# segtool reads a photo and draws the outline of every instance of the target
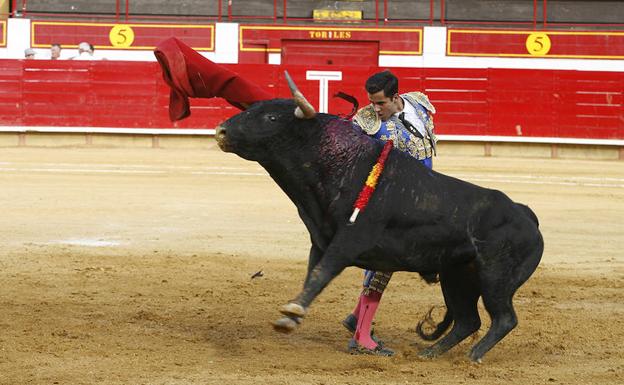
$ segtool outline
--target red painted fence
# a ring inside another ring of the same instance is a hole
[[[396,68],[392,70],[401,78],[401,90],[422,90],[427,93],[438,111],[435,119],[438,134],[624,139],[624,76],[617,72],[572,71],[555,70]],[[157,63],[107,61],[89,62],[0,60],[0,126],[116,127],[123,128],[212,128],[238,110],[220,99],[205,100],[192,99],[192,116],[174,125],[168,119],[168,92]],[[319,80],[306,80],[306,70],[335,71],[335,67],[239,65],[224,65],[271,91],[278,97],[288,97],[289,93],[282,74],[286,68],[314,106],[319,103]],[[362,105],[368,102],[362,86],[367,77],[380,69],[374,66],[342,69],[342,81],[329,81],[329,113],[346,114],[352,109],[349,103],[330,96],[340,91],[354,95]]]

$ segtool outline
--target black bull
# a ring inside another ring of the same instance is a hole
[[[502,192],[485,188],[430,170],[408,155],[395,149],[391,151],[378,184],[368,204],[353,224],[348,221],[358,195],[384,144],[364,134],[350,122],[331,115],[311,113],[289,99],[276,99],[259,103],[229,119],[217,128],[216,138],[221,149],[259,163],[294,203],[310,235],[311,243],[308,267],[303,289],[295,299],[280,309],[286,316],[275,323],[277,329],[292,331],[301,320],[312,302],[333,278],[350,266],[382,271],[405,271],[425,273],[438,273],[447,309],[444,329],[453,323],[452,331],[420,354],[429,358],[443,353],[479,329],[481,323],[476,303],[481,295],[492,324],[485,335],[472,349],[469,355],[476,362],[517,325],[517,320],[512,303],[513,295],[535,270],[542,256],[543,241],[535,214],[526,206],[515,203]]]

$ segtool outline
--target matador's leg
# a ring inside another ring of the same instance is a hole
[[[375,339],[371,336],[372,321],[379,305],[382,294],[386,287],[392,275],[392,272],[385,272],[365,271],[364,288],[361,294],[357,305],[353,313],[342,322],[348,328],[353,327],[354,331],[354,337],[348,349],[353,353],[370,353],[389,356],[395,353],[392,350],[385,348]]]

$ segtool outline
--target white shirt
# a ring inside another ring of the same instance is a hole
[[[394,114],[397,118],[400,113],[405,113],[404,118],[408,121],[421,133],[423,137],[427,136],[423,121],[422,121],[415,108],[406,100],[402,97],[404,106],[403,110],[398,112]]]
[[[100,60],[87,52],[81,52],[78,56],[74,57],[73,60]]]

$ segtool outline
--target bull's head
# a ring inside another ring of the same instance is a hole
[[[294,99],[275,99],[256,103],[246,110],[229,119],[216,128],[216,139],[219,146],[224,152],[232,152],[248,160],[260,161],[279,145],[283,145],[290,140],[303,135],[306,129],[315,125],[316,111],[299,90],[286,71],[285,75]]]

